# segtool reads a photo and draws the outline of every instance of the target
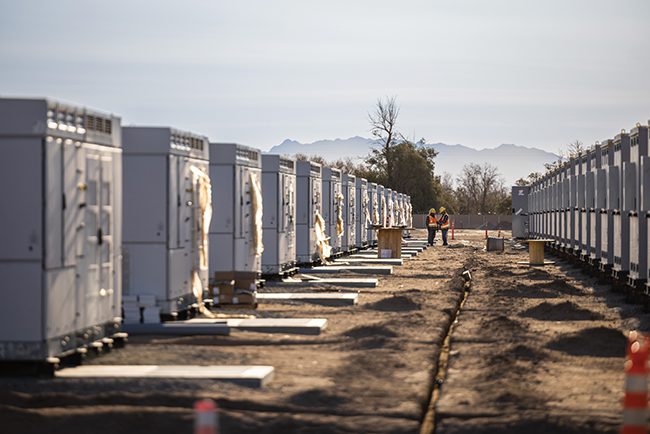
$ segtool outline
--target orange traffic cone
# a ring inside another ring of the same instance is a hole
[[[218,411],[216,403],[212,400],[208,399],[198,400],[194,405],[194,411],[195,415],[194,424],[194,434],[219,434],[218,417]]]
[[[650,348],[647,339],[636,331],[631,331],[628,340],[627,355],[625,365],[625,393],[623,403],[623,422],[620,432],[622,434],[648,434],[647,422],[648,414],[647,407],[648,393],[648,367],[647,365]]]

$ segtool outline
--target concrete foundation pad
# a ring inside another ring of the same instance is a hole
[[[371,258],[345,258],[335,259],[334,263],[338,265],[345,264],[355,265],[362,264],[372,264],[397,265],[403,265],[403,260],[400,258],[380,258],[375,257]]]
[[[322,279],[312,279],[306,280],[290,279],[274,282],[267,282],[267,286],[282,287],[302,287],[306,288],[311,287],[317,287],[323,285],[328,285],[359,288],[374,288],[378,286],[378,280],[374,278],[324,278]]]
[[[233,331],[245,331],[267,333],[282,333],[289,334],[318,335],[327,327],[327,320],[320,318],[255,318],[253,319],[226,319],[229,328]],[[217,320],[199,318],[179,322],[190,324],[209,324]]]
[[[401,256],[407,258],[414,257],[418,255],[418,252],[412,251],[410,251],[402,249],[401,252]],[[377,256],[378,252],[377,250],[368,250],[360,253],[356,255],[351,256],[351,257],[356,256],[360,254],[365,256],[366,255],[372,255]]]
[[[206,379],[231,382],[252,387],[262,387],[272,379],[274,374],[274,368],[270,366],[202,366],[180,365],[82,365],[75,367],[62,369],[55,372],[55,376],[61,378],[159,378],[182,379]]]
[[[309,274],[335,274],[339,273],[362,274],[367,274],[388,275],[392,274],[393,270],[392,266],[374,266],[352,265],[348,266],[342,265],[332,265],[328,266],[319,266],[311,268],[301,268],[298,272]]]
[[[367,253],[369,254],[356,254],[346,257],[352,259],[381,259],[383,258],[378,258],[378,254]],[[410,259],[412,255],[406,254],[402,254],[401,257],[403,259]],[[343,258],[341,259],[347,259]]]
[[[356,305],[358,301],[358,293],[354,292],[344,293],[335,292],[307,293],[258,293],[257,296],[258,303],[271,302],[275,303],[282,302],[302,302],[330,306],[343,306]]]
[[[230,335],[230,328],[225,320],[211,320],[212,322],[208,323],[204,323],[189,324],[185,321],[177,321],[161,323],[141,324],[122,324],[122,331],[132,335],[198,335]]]

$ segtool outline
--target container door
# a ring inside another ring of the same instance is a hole
[[[113,295],[115,291],[114,242],[114,209],[113,207],[115,198],[114,185],[114,155],[111,153],[106,153],[101,156],[100,185],[100,227],[101,233],[97,241],[99,245],[100,252],[99,259],[100,276],[99,289],[97,296],[97,324],[106,322],[112,320],[112,307]]]
[[[175,155],[170,155],[168,163],[168,181],[169,185],[168,196],[168,236],[168,248],[172,249],[180,247],[180,231],[179,218],[181,202],[181,197],[179,189],[179,157]]]
[[[279,179],[277,203],[277,233],[285,233],[287,228],[287,221],[288,191],[288,182],[287,184],[288,176],[285,174],[280,172],[278,175]]]
[[[78,272],[80,283],[77,298],[78,316],[80,320],[79,326],[82,328],[91,326],[95,324],[96,310],[96,304],[100,289],[100,249],[99,240],[103,238],[100,222],[100,205],[101,163],[99,151],[87,149],[85,163],[86,183],[85,196],[83,241],[81,248],[82,255],[78,263]]]
[[[86,190],[87,188],[85,166],[85,148],[70,143],[65,145],[64,150],[64,216],[63,220],[64,248],[64,266],[72,266],[76,264],[77,260],[83,253],[83,246],[85,238],[84,225],[84,215],[86,203]]]
[[[194,215],[193,211],[195,206],[193,178],[190,170],[191,162],[188,157],[179,157],[178,180],[179,192],[181,200],[178,206],[179,211],[178,216],[179,234],[178,247],[186,248],[189,253],[192,249],[193,229]]]

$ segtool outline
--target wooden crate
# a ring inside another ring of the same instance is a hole
[[[402,232],[402,228],[380,228],[378,231],[378,258],[401,258]],[[390,249],[390,256],[382,256],[382,251],[385,251]]]

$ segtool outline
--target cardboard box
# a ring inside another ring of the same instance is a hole
[[[233,293],[225,294],[220,294],[214,298],[214,302],[220,306],[233,306],[231,307],[240,306],[248,306],[256,308],[257,306],[257,291],[249,291],[237,290]]]
[[[221,295],[228,295],[232,296],[234,293],[235,289],[234,282],[233,284],[229,284],[223,283],[225,284],[214,285],[216,286],[210,286],[209,289],[213,298],[218,296]]]
[[[233,304],[244,305],[257,305],[256,290],[255,292],[247,291],[238,292],[233,296],[232,301]]]
[[[232,282],[235,288],[249,290],[257,289],[257,280],[259,277],[257,272],[241,272],[229,271],[227,272],[215,272],[212,277],[211,281],[211,285],[216,286],[223,283]]]

